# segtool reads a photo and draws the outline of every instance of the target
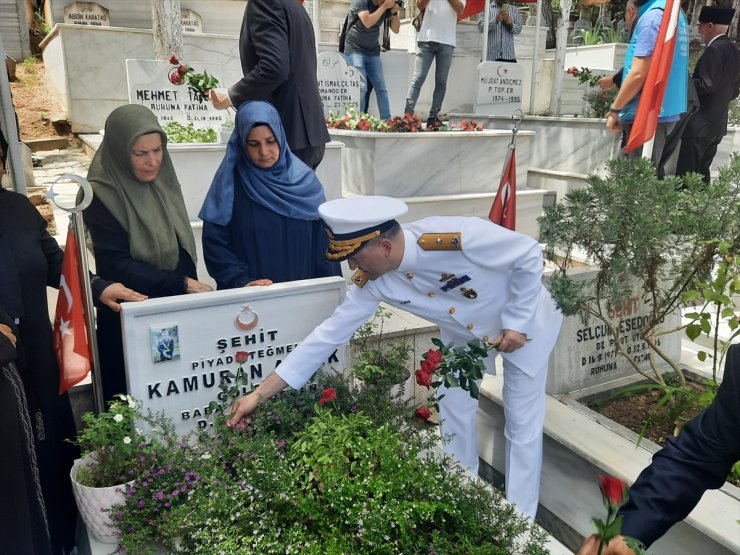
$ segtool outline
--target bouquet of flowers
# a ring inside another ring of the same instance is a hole
[[[174,54],[170,59],[170,62],[174,67],[170,69],[168,76],[170,82],[176,85],[186,84],[193,97],[197,99],[200,104],[208,99],[208,91],[218,86],[219,82],[217,78],[205,71],[202,73],[198,73],[190,66],[181,62]]]

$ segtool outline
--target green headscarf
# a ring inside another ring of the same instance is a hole
[[[125,105],[114,110],[106,120],[104,137],[91,163],[87,177],[95,195],[111,213],[119,224],[128,232],[131,256],[136,260],[146,262],[162,270],[172,271],[177,267],[179,258],[179,246],[183,247],[196,262],[196,248],[181,189],[171,160],[167,151],[167,137],[161,128],[155,115],[146,107],[139,105]],[[162,136],[163,158],[156,180],[148,183],[140,182],[134,174],[131,158],[133,144],[141,135],[158,133]]]

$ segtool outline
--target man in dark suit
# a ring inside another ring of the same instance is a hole
[[[702,41],[706,46],[704,53],[698,61],[692,77],[699,98],[700,108],[690,119],[683,135],[676,175],[683,175],[690,172],[697,172],[703,174],[705,183],[710,181],[710,166],[723,137],[727,132],[728,106],[731,100],[738,96],[740,84],[740,55],[732,40],[727,37],[728,28],[735,13],[735,9],[713,6],[707,6],[701,9],[699,20],[699,31]]]
[[[630,489],[628,502],[620,509],[619,514],[623,516],[622,534],[640,540],[648,547],[691,512],[707,489],[717,489],[723,485],[734,463],[740,460],[740,434],[736,428],[740,418],[740,344],[735,344],[728,349],[723,380],[713,403],[706,409],[686,424],[677,438],[669,438],[665,447],[655,454],[650,465],[642,471]],[[623,536],[618,536],[602,551],[601,555],[634,555],[633,551],[624,544]],[[582,555],[596,555],[599,543],[595,536],[590,536],[577,554]]]
[[[324,119],[323,110],[316,77],[317,63],[313,27],[305,9],[298,0],[250,0],[247,5],[241,28],[239,43],[240,56],[244,77],[225,92],[211,89],[210,97],[215,108],[224,109],[233,106],[237,107],[249,100],[264,100],[273,104],[280,115],[291,152],[313,169],[317,168],[323,157],[326,143],[330,140]]]

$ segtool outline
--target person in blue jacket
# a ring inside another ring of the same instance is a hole
[[[734,344],[728,350],[723,380],[713,403],[706,409],[685,425],[679,436],[669,438],[665,447],[655,454],[650,465],[642,471],[630,489],[628,502],[618,511],[623,517],[622,534],[639,540],[648,547],[660,538],[676,523],[683,520],[695,507],[706,490],[721,488],[733,466],[740,458],[740,435],[737,428],[740,421],[740,344]],[[622,535],[610,542],[601,553],[605,555],[634,555],[633,551],[625,545]],[[594,535],[585,541],[578,555],[596,555],[598,548],[598,541]]]
[[[209,274],[217,283],[218,289],[235,288],[322,277],[340,275],[339,264],[327,262],[323,256],[329,243],[319,219],[318,207],[325,199],[323,187],[313,171],[291,152],[278,112],[270,103],[253,100],[242,105],[237,112],[235,129],[228,143],[225,157],[216,173],[199,215],[204,222],[203,233],[204,257]]]

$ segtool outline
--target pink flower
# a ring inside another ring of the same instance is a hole
[[[336,398],[336,391],[332,388],[328,388],[322,391],[322,396],[318,402],[322,405],[326,404],[332,401]]]

